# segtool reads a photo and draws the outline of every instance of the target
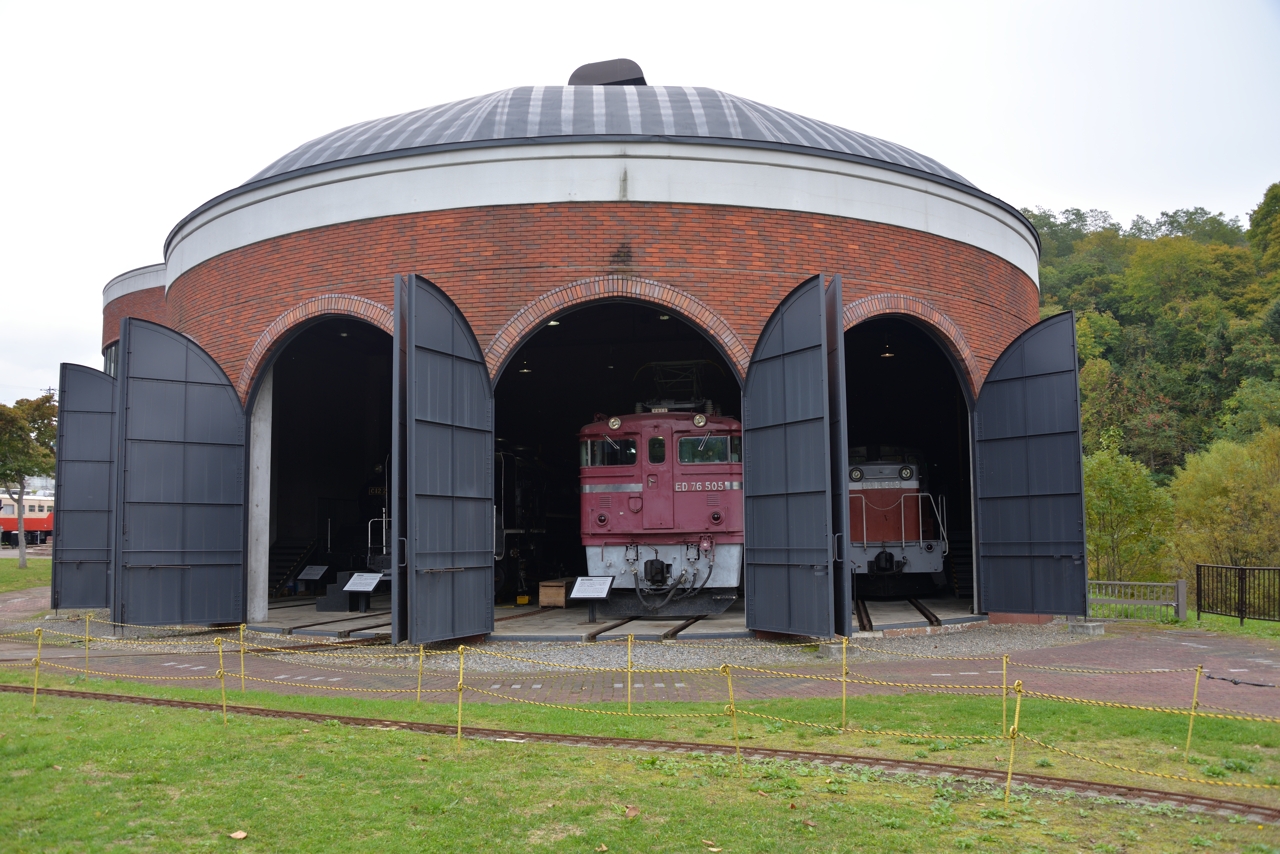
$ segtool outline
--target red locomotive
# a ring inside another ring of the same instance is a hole
[[[659,408],[655,411],[599,419],[579,430],[581,499],[581,535],[590,576],[614,576],[613,592],[601,612],[616,617],[708,615],[723,612],[736,598],[741,576],[744,540],[742,482],[741,424],[734,419],[702,413],[669,412]]]
[[[910,595],[930,580],[935,587],[945,584],[943,557],[948,553],[945,497],[935,498],[926,488],[927,471],[921,453],[882,445],[877,448],[858,447],[851,449],[849,477],[849,528],[848,557],[855,573],[858,595]]]

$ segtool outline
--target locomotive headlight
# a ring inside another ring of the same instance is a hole
[[[608,517],[605,513],[601,513],[597,515],[596,520],[597,524],[602,526],[608,524]]]
[[[694,426],[700,428],[706,425],[707,419],[704,414],[695,414],[693,418],[693,422]]]
[[[909,466],[903,466],[899,471],[899,476],[902,481],[911,480],[914,474],[913,469]]]
[[[849,475],[850,480],[854,482],[858,482],[862,480],[864,476],[864,474],[861,468],[855,466],[850,468]]]
[[[718,510],[710,514],[710,519],[713,524],[720,524],[723,519],[722,515]]]
[[[616,430],[620,428],[621,424],[621,419],[617,416],[613,416],[607,422],[610,429]]]

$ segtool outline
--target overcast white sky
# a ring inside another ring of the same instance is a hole
[[[1017,206],[1103,208],[1122,219],[1199,205],[1245,219],[1280,171],[1280,0],[1017,3],[938,2],[630,3],[241,2],[191,4],[0,2],[0,161],[4,168],[0,237],[5,273],[0,292],[0,402],[31,396],[56,383],[59,361],[100,366],[101,289],[110,278],[131,268],[162,261],[162,241],[183,214],[239,183],[294,146],[343,125],[517,85],[563,84],[578,64],[622,56],[639,61],[650,83],[709,86],[901,143],[944,162],[983,189]]]

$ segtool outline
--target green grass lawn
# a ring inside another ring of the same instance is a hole
[[[1280,783],[1280,724],[1197,719],[1190,764],[1182,760],[1188,725],[1185,717],[1128,710],[1089,707],[1027,699],[1022,704],[1021,732],[1059,747],[1121,765],[1166,774],[1237,783],[1272,784]],[[849,726],[879,732],[842,734],[740,715],[739,728],[743,745],[851,753],[997,769],[1007,769],[1008,742],[936,738],[940,735],[995,736],[1000,732],[1001,709],[999,697],[912,694],[850,697]],[[733,741],[727,717],[682,718],[622,717],[520,704],[466,701],[464,708],[465,725],[555,733],[652,738],[725,744]],[[1130,774],[1020,743],[1014,763],[1017,771],[1147,787],[1280,806],[1280,790],[1216,786]],[[365,699],[348,696],[301,696],[251,690],[241,695],[236,679],[228,678],[228,703],[332,714],[453,724],[457,716],[451,697],[447,703]],[[217,688],[186,688],[80,678],[65,671],[44,671],[41,686],[218,702]],[[741,709],[793,720],[839,725],[839,699],[779,699],[742,703]],[[721,713],[724,706],[716,703],[636,703],[635,712],[655,714]],[[30,671],[0,670],[0,682],[30,685]],[[618,712],[624,704],[612,703],[580,707],[587,710]],[[913,733],[923,737],[903,737],[894,732]]]
[[[1195,619],[1194,610],[1189,608],[1190,619],[1173,624],[1180,628],[1184,628],[1260,638],[1272,640],[1280,640],[1280,622],[1253,620],[1245,620],[1243,627],[1238,618],[1204,614],[1200,620]]]
[[[644,852],[935,851],[1278,851],[1280,829],[1155,809],[1113,805],[1077,798],[1017,795],[1007,809],[995,791],[923,780],[889,781],[868,773],[847,773],[787,764],[747,764],[742,777],[732,762],[716,757],[674,757],[514,743],[465,742],[460,750],[451,739],[403,732],[234,716],[224,728],[219,714],[45,697],[34,715],[29,697],[0,693],[0,849],[16,852],[75,851],[479,851],[512,850]]]
[[[2,593],[50,584],[51,578],[51,559],[46,557],[28,557],[28,568],[18,569],[18,559],[15,552],[13,557],[0,557],[0,593]]]

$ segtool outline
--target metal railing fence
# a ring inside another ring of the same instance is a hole
[[[1206,613],[1239,618],[1241,626],[1248,619],[1280,622],[1280,567],[1243,567],[1202,564],[1196,564],[1196,604],[1197,618]]]
[[[1186,619],[1186,581],[1180,580],[1173,582],[1128,582],[1088,580],[1088,617],[1098,619],[1160,621]]]

